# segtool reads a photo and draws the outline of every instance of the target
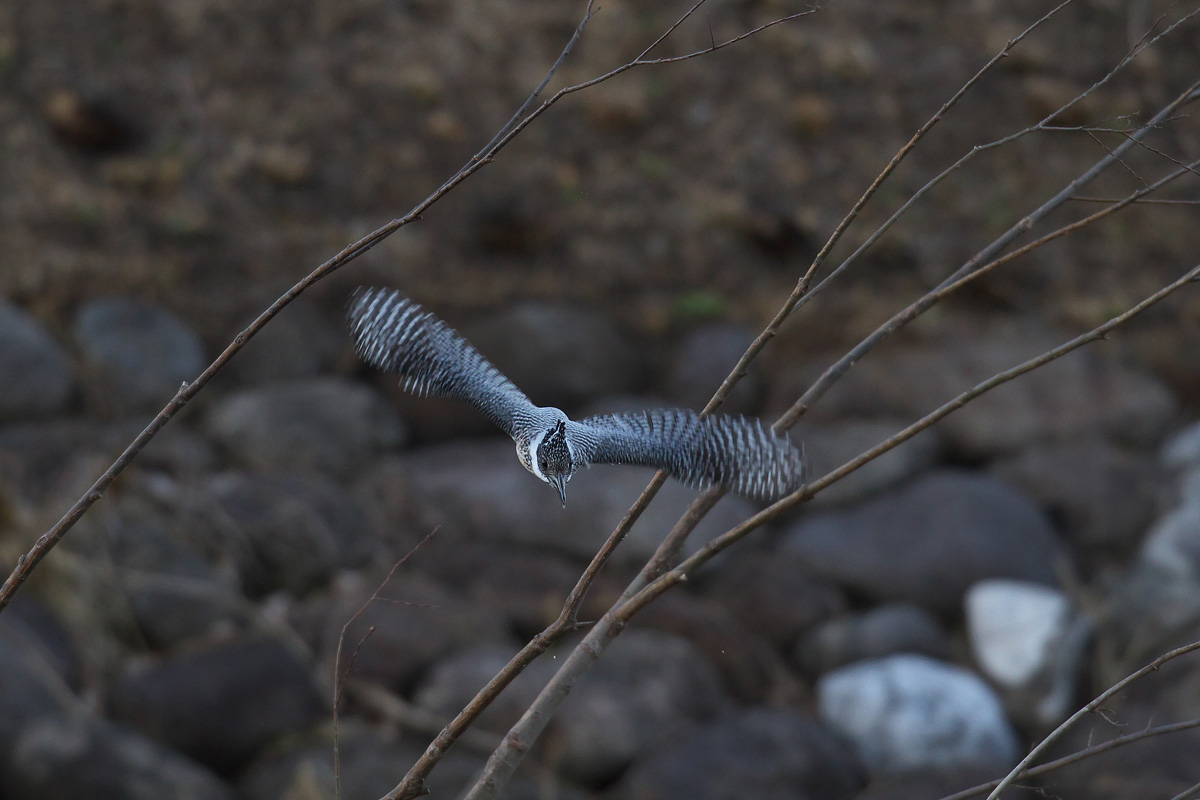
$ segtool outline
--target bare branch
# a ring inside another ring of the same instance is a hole
[[[1200,278],[1200,265],[1196,265],[1179,278],[1107,322],[1059,346],[996,375],[959,395],[883,442],[794,493],[782,499],[711,541],[672,570],[663,574],[614,611],[621,624],[625,623],[639,610],[672,586],[687,580],[689,574],[755,529],[911,438],[986,392],[1061,357],[1086,344],[1104,338],[1108,333],[1146,310],[1179,289]],[[1200,648],[1199,643],[1189,647]]]
[[[809,407],[821,397],[857,362],[882,341],[936,304],[943,296],[941,290],[953,285],[960,285],[974,273],[988,269],[991,262],[1013,242],[1067,201],[1082,187],[1087,185],[1118,160],[1159,122],[1200,97],[1198,81],[1161,109],[1155,116],[1128,139],[1028,215],[1012,226],[1004,233],[962,265],[936,288],[887,321],[826,370],[817,380],[775,424],[777,430],[788,430]]]
[[[1103,742],[1089,746],[1050,762],[1023,771],[1017,778],[1022,779],[1036,777],[1090,758],[1116,748],[1148,738],[1170,734],[1200,727],[1200,718],[1156,726],[1150,726],[1135,732],[1121,735]],[[1000,780],[996,780],[960,791],[942,798],[939,800],[965,800],[988,792],[999,785]]]
[[[1164,664],[1179,657],[1200,649],[1200,640],[1175,649],[1161,655],[1145,666],[1114,684],[1076,712],[1048,735],[1037,745],[999,782],[988,796],[987,800],[996,800],[1004,789],[1008,786],[1051,744],[1056,741],[1079,720],[1098,709],[1127,686],[1148,674],[1157,670]],[[1199,267],[1189,273],[1194,278],[1200,271]]]

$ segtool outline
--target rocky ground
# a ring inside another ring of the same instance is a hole
[[[430,737],[525,640],[553,619],[579,571],[650,477],[640,469],[595,467],[571,481],[568,508],[520,467],[510,445],[463,407],[408,398],[355,363],[340,318],[347,289],[363,281],[399,286],[449,319],[536,400],[579,414],[664,403],[701,407],[855,198],[901,143],[993,52],[1049,4],[844,2],[712,57],[642,70],[568,99],[444,203],[288,308],[170,425],[48,559],[0,620],[0,798],[332,798],[334,663],[344,625],[348,673],[338,730],[342,797],[378,798],[396,783]],[[1200,297],[1187,291],[1111,338],[981,398],[752,538],[643,613],[572,696],[508,796],[582,798],[934,798],[1004,773],[1036,739],[1105,686],[1169,648],[1200,636]],[[557,54],[580,14],[578,2],[273,2],[94,0],[71,7],[21,0],[0,6],[0,238],[0,551],[8,564],[64,512],[185,379],[191,381],[252,316],[314,265],[430,192],[499,127]],[[1149,206],[1045,248],[926,317],[855,367],[796,427],[815,476],[838,466],[962,390],[1103,320],[1193,264],[1199,244],[1193,206]],[[834,357],[1099,157],[1110,142],[1062,132],[1023,139],[947,185],[787,327],[729,401],[732,411],[773,416]],[[1076,3],[970,95],[863,215],[867,231],[960,153],[1029,124],[1099,78],[1158,11],[1150,4]],[[1149,738],[1030,782],[1060,797],[1168,797],[1197,782],[1192,732]],[[1196,666],[1185,657],[1137,685],[1056,748],[1057,756],[1141,727],[1197,718]],[[1144,56],[1063,125],[1147,111],[1190,84],[1200,61],[1195,25]],[[586,80],[633,55],[680,11],[673,3],[608,2],[559,77]],[[430,781],[434,797],[454,797],[556,665],[547,657],[516,681]],[[613,598],[694,495],[669,483],[592,592],[589,614]],[[784,2],[720,3],[679,36],[694,48],[790,10]],[[1161,155],[1148,151],[1093,188],[1111,197],[1161,173]],[[696,532],[691,547],[753,513],[751,503],[726,497]],[[1185,119],[1155,139],[1155,150],[1194,159],[1200,135]],[[381,596],[356,617],[399,558],[410,553]]]

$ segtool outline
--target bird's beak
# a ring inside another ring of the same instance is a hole
[[[566,478],[561,475],[551,475],[548,480],[551,484],[558,492],[563,509],[566,503],[565,498],[565,492]]]

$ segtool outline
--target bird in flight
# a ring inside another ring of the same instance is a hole
[[[463,337],[430,312],[393,289],[361,287],[351,297],[348,316],[358,355],[371,366],[399,375],[403,389],[418,396],[445,396],[469,403],[514,440],[519,461],[530,473],[555,488],[564,507],[566,485],[579,468],[595,463],[633,464],[660,468],[687,485],[699,488],[715,485],[755,500],[770,501],[797,490],[803,481],[800,452],[790,440],[763,427],[761,421],[726,415],[700,416],[686,409],[665,409],[602,415],[572,420],[558,408],[537,406]]]

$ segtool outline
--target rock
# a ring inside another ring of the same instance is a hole
[[[567,507],[563,509],[553,488],[537,479],[520,465],[510,440],[495,440],[486,442],[454,443],[429,447],[374,467],[365,479],[373,496],[388,495],[388,502],[414,530],[428,531],[440,526],[449,534],[467,533],[497,541],[550,550],[584,559],[592,557],[648,483],[654,472],[640,467],[599,465],[577,473],[567,488]],[[649,557],[696,495],[695,491],[669,480],[616,552],[618,560],[639,561]],[[751,515],[755,507],[743,498],[727,496],[711,511],[688,541],[688,553]]]
[[[697,596],[684,590],[667,593],[639,612],[634,621],[634,625],[686,638],[719,671],[724,687],[739,702],[745,704],[762,704],[808,698],[807,688],[802,687],[769,642],[749,629],[746,625],[715,600]],[[611,604],[618,597],[619,591],[606,598]]]
[[[439,659],[460,648],[481,643],[511,643],[507,621],[494,609],[483,607],[450,588],[419,574],[406,574],[384,586],[376,601],[368,603],[379,584],[356,576],[346,575],[336,585],[331,597],[317,602],[312,612],[324,618],[315,626],[318,638],[311,644],[326,664],[333,665],[340,635],[346,625],[342,656],[343,670],[351,653],[355,653],[349,677],[376,682],[396,691],[408,693],[416,679]]]
[[[0,779],[7,783],[9,771],[14,767],[8,761],[14,744],[28,727],[38,719],[70,712],[77,704],[64,678],[68,676],[62,669],[64,665],[61,659],[39,636],[41,631],[28,628],[28,620],[15,613],[19,607],[15,604],[0,622],[0,705]]]
[[[253,608],[236,590],[216,580],[175,576],[164,573],[136,573],[122,573],[121,579],[127,598],[130,613],[147,643],[156,649],[170,650],[217,632],[246,629],[254,617]]]
[[[325,583],[337,569],[361,564],[375,551],[366,528],[366,516],[353,498],[330,481],[315,477],[222,473],[214,476],[200,487],[183,523],[196,547],[204,547],[216,558],[233,559],[246,593],[254,598],[280,589],[300,595]]]
[[[568,697],[546,737],[549,749],[543,756],[570,780],[598,786],[613,780],[652,744],[680,735],[682,731],[717,714],[728,703],[715,670],[691,644],[679,637],[651,631],[629,630],[614,641],[600,661]]]
[[[203,555],[167,527],[171,522],[125,512],[107,526],[108,537],[97,537],[90,545],[76,545],[89,560],[88,567],[98,576],[112,574],[108,591],[123,598],[123,607],[117,612],[123,620],[130,615],[149,645],[159,648],[172,648],[221,628],[240,628],[252,618],[251,605],[241,596],[236,579],[223,576],[204,559]]]
[[[1072,712],[1090,626],[1085,620],[1074,613],[1067,597],[1057,590],[1040,585],[1008,580],[984,580],[971,587],[965,598],[967,628],[972,651],[984,674],[1000,687],[1014,719],[1036,729],[1048,730]]]
[[[385,736],[355,724],[354,719],[342,719],[338,736],[339,780],[335,782],[333,756],[334,741],[331,732],[319,731],[308,734],[279,748],[273,748],[253,763],[239,779],[238,788],[240,800],[281,800],[285,798],[335,798],[335,786],[339,784],[343,798],[381,798],[397,785],[423,751],[414,741]]]
[[[739,800],[746,797],[758,800],[836,800],[856,797],[864,782],[862,767],[853,753],[837,737],[808,716],[782,710],[751,709],[715,721],[688,734],[667,741],[638,760],[621,781],[614,795],[629,800]]]
[[[734,556],[716,572],[706,593],[720,602],[750,630],[762,636],[778,648],[787,649],[805,632],[825,620],[845,610],[847,601],[843,593],[835,587],[812,576],[802,559],[789,553],[755,552]]]
[[[798,641],[792,651],[793,661],[801,666],[807,674],[816,676],[853,662],[877,659],[900,653],[912,653],[939,659],[948,657],[950,649],[948,637],[933,616],[917,605],[897,603],[877,607],[865,612],[838,616],[817,626]]]
[[[943,447],[940,435],[936,427],[916,436],[863,466],[822,491],[812,499],[812,508],[849,504],[900,483],[930,469],[937,463]],[[831,471],[891,437],[908,425],[901,420],[874,419],[838,421],[798,427],[793,436],[804,444],[805,469],[811,480]]]
[[[285,732],[302,730],[328,713],[327,701],[316,689],[309,668],[283,640],[258,636],[246,636],[208,645],[173,657],[123,678],[113,687],[110,698],[111,716],[225,774],[244,767],[266,744]]]
[[[557,618],[567,597],[581,576],[581,569],[570,559],[555,553],[516,547],[509,544],[439,534],[421,550],[420,562],[422,571],[447,585],[457,587],[479,606],[497,610],[508,618],[521,636],[534,635]],[[605,610],[598,604],[605,596],[613,600],[625,585],[606,572],[601,574],[589,593],[580,618],[594,619]]]
[[[930,769],[911,771],[871,782],[863,792],[856,796],[854,800],[926,800],[945,797],[996,780],[998,776],[994,770],[976,767],[949,769]],[[1008,789],[1000,796],[1005,800],[1037,800],[1040,796],[1033,790],[1024,788],[1030,781],[1021,780],[1022,787]],[[979,797],[984,797],[986,793],[980,793]]]
[[[684,335],[669,359],[663,389],[672,404],[698,411],[703,408],[756,337],[758,331],[746,325],[723,322],[716,322],[697,327]],[[725,413],[752,413],[757,409],[762,393],[762,380],[752,372],[741,379],[720,409]]]
[[[1097,617],[1092,671],[1097,685],[1110,685],[1164,652],[1200,639],[1200,580],[1142,561],[1136,563],[1109,589]]]
[[[980,396],[938,424],[952,453],[975,462],[1041,443],[1102,435],[1119,442],[1143,446],[1155,443],[1175,420],[1177,404],[1170,392],[1158,379],[1105,358],[1103,348],[1083,348]],[[995,374],[1058,345],[1070,337],[1011,318],[981,329],[979,324],[959,335],[942,335],[930,342],[890,352],[886,358],[865,358],[832,389],[817,408],[821,416],[897,416],[914,419]]]
[[[234,457],[238,463],[262,471],[312,472],[342,477],[359,468],[377,453],[403,444],[407,436],[406,426],[396,413],[378,393],[365,385],[330,376],[269,385],[236,392],[215,403],[205,419],[205,430]]]
[[[960,611],[963,594],[970,585],[986,577],[1008,577],[1048,584],[1055,584],[1055,564],[1066,557],[1046,518],[1027,497],[993,478],[961,471],[940,471],[848,510],[809,514],[784,533],[781,550],[799,555],[815,573],[880,601],[913,602],[939,614],[950,615]]]
[[[481,688],[487,684],[512,658],[520,648],[514,643],[491,642],[468,646],[439,659],[419,682],[413,696],[416,705],[449,720],[466,706]],[[545,655],[529,665],[479,717],[478,729],[501,735],[516,723],[556,669],[557,663]],[[562,647],[552,650],[552,657],[562,656]]]
[[[204,346],[198,334],[172,313],[157,306],[126,298],[106,298],[88,302],[79,311],[73,325],[73,338],[82,358],[86,376],[85,389],[93,405],[103,412],[127,414],[140,411],[157,411],[168,402],[184,382],[195,379],[206,367]]]
[[[0,301],[0,385],[5,389],[0,394],[0,422],[45,417],[62,412],[70,401],[75,385],[71,362],[65,351],[34,318],[22,310],[6,302]]]
[[[873,777],[883,777],[926,768],[946,769],[980,767],[1001,773],[1017,762],[1019,742],[1004,715],[1000,701],[980,678],[968,671],[921,656],[903,654],[841,668],[823,676],[816,686],[821,719],[851,741]]]
[[[1200,467],[1200,422],[1194,422],[1171,435],[1161,447],[1161,459],[1167,466],[1181,470]]]
[[[5,797],[47,800],[74,800],[78,798],[122,798],[126,800],[235,800],[233,790],[210,771],[169,749],[134,732],[104,720],[97,720],[79,712],[41,717],[26,728],[10,750],[6,748],[4,759],[12,762],[5,771],[3,789]]]
[[[304,798],[334,798],[335,792],[332,731],[320,729],[265,754],[246,771],[238,785],[240,800],[288,800]],[[424,750],[426,743],[414,736],[402,737],[391,736],[355,723],[355,719],[342,719],[338,739],[340,796],[349,799],[383,797],[397,785]],[[475,780],[484,764],[485,755],[470,752],[459,746],[449,751],[426,781],[430,796],[436,798],[459,798]],[[545,797],[544,784],[518,773],[501,793],[506,800],[541,800]],[[585,800],[587,796],[568,786],[555,786],[555,797],[561,800]]]
[[[713,667],[686,640],[669,634],[631,629],[615,640],[589,674],[570,693],[541,742],[546,751],[539,756],[574,781],[598,785],[612,780],[651,744],[669,739],[698,722],[709,719],[725,706],[726,700]],[[456,714],[516,651],[474,648],[438,665],[415,695],[419,704],[445,715]],[[529,705],[560,664],[543,656],[502,694],[500,704],[486,713],[489,728],[505,732]]]
[[[999,478],[1026,491],[1058,521],[1074,552],[1088,565],[1125,561],[1151,522],[1156,511],[1163,478],[1161,471],[1151,459],[1119,448],[1101,439],[1083,439],[1031,447],[995,464],[991,471]]]
[[[347,343],[347,335],[313,306],[302,299],[293,302],[252,338],[229,364],[228,369],[236,383],[243,385],[260,385],[314,377],[331,367]]]
[[[614,394],[632,389],[638,370],[638,354],[606,317],[589,309],[571,306],[527,303],[513,307],[484,319],[463,325],[459,330],[474,345],[537,404],[567,407],[603,394]]]
[[[1194,581],[1200,580],[1200,503],[1188,503],[1179,506],[1166,514],[1153,525],[1142,543],[1139,559],[1145,564],[1157,567],[1179,579]]]

